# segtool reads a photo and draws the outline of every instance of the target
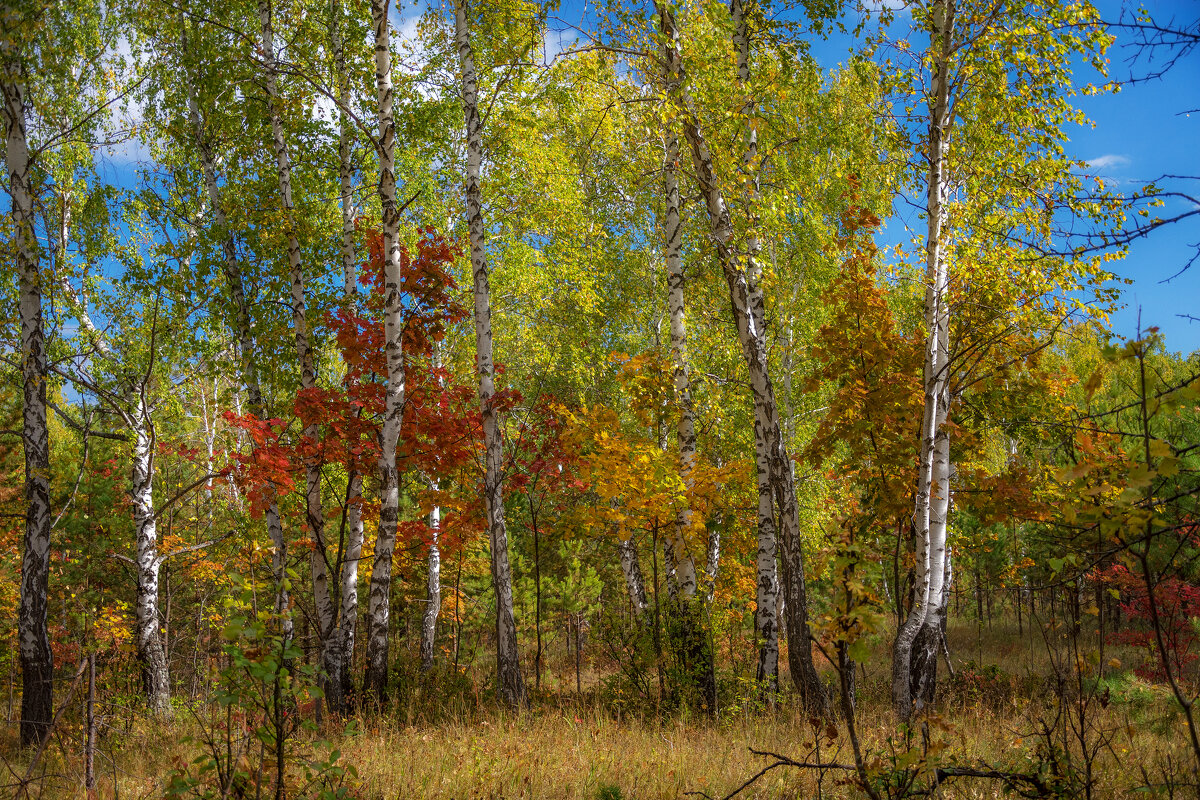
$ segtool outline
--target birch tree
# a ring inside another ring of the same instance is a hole
[[[483,122],[478,105],[478,84],[466,0],[455,0],[454,43],[458,53],[467,148],[465,177],[465,202],[468,225],[473,283],[477,370],[485,451],[484,489],[493,586],[496,598],[498,694],[506,704],[515,708],[526,705],[527,699],[519,658],[512,594],[512,579],[503,501],[503,442],[496,409],[492,406],[495,387],[490,293],[480,180],[483,155]]]
[[[25,456],[25,529],[22,547],[21,586],[18,622],[22,678],[21,741],[25,746],[39,742],[48,734],[53,711],[53,660],[47,628],[47,602],[51,521],[49,443],[46,397],[47,364],[42,312],[42,279],[33,205],[32,169],[27,131],[26,72],[21,31],[4,30],[0,87],[4,99],[5,151],[16,266],[18,275],[23,402],[22,442]]]
[[[953,51],[956,7],[955,0],[936,0],[930,7],[930,56],[932,76],[929,102],[928,176],[926,198],[927,229],[925,244],[925,289],[924,316],[926,339],[924,362],[924,409],[920,435],[919,466],[913,522],[916,552],[913,606],[896,635],[893,651],[892,697],[901,719],[907,719],[911,713],[910,664],[913,642],[926,623],[931,601],[938,602],[944,577],[946,537],[946,514],[949,498],[949,434],[945,427],[947,417],[949,369],[949,320],[947,312],[947,266],[942,235],[949,184],[946,161],[950,130],[950,58]]]
[[[777,610],[780,597],[777,564],[777,536],[772,487],[768,465],[761,459],[756,459],[756,477],[758,488],[758,536],[755,628],[759,643],[759,656],[756,677],[766,688],[768,697],[772,697],[778,686],[779,639]],[[757,207],[760,200],[757,175],[758,147],[757,127],[753,118],[754,98],[748,95],[750,78],[750,37],[746,3],[742,0],[733,0],[730,7],[733,29],[733,44],[736,55],[738,88],[744,96],[742,177],[747,207],[752,217],[745,245],[747,266],[759,274],[749,274],[747,279],[757,284],[761,279],[761,271],[758,267],[759,242],[757,232]],[[756,324],[759,330],[765,329],[764,304],[752,306],[752,311],[760,312]],[[758,436],[756,421],[756,442]]]
[[[370,583],[366,653],[367,663],[364,690],[381,702],[386,698],[389,641],[388,636],[392,566],[399,511],[399,489],[396,456],[405,399],[405,367],[402,346],[403,323],[401,297],[399,226],[401,209],[398,203],[395,164],[395,123],[393,115],[393,89],[391,72],[390,27],[387,0],[371,0],[374,37],[376,96],[379,134],[376,145],[379,163],[378,191],[381,203],[384,270],[384,330],[387,372],[384,416],[381,435],[380,480],[380,519]]]
[[[929,35],[921,66],[928,79],[921,91],[925,128],[917,137],[925,171],[919,184],[926,221],[923,237],[923,402],[912,527],[915,561],[912,608],[899,626],[893,647],[892,698],[897,715],[904,721],[932,698],[948,590],[948,525],[954,469],[950,435],[953,408],[964,393],[989,385],[1048,346],[1067,318],[1089,312],[1078,295],[1101,274],[1098,260],[1063,254],[1062,229],[1049,209],[1060,209],[1069,227],[1082,217],[1105,225],[1105,204],[1086,201],[1083,181],[1063,154],[1064,125],[1084,121],[1068,100],[1073,93],[1070,57],[1085,57],[1103,72],[1099,54],[1108,42],[1090,6],[1019,2],[997,5],[961,0],[933,0],[913,5],[914,17]],[[1021,246],[1042,253],[1035,266],[1017,254]],[[974,299],[981,294],[991,299],[983,304]]]
[[[121,96],[124,72],[112,57],[116,13],[98,4],[83,2],[69,6],[16,3],[6,8],[0,23],[0,116],[4,129],[4,148],[11,254],[17,285],[15,309],[19,324],[22,411],[21,438],[24,457],[24,529],[21,542],[21,571],[17,625],[22,675],[21,743],[28,745],[45,740],[53,715],[53,659],[47,626],[47,600],[52,522],[50,435],[47,418],[48,343],[42,302],[53,266],[43,261],[39,231],[53,247],[55,237],[49,220],[39,226],[36,213],[46,188],[53,185],[52,168],[55,161],[91,175],[91,145],[108,122],[108,107]]]
[[[782,559],[790,641],[789,656],[792,677],[810,707],[823,710],[828,703],[812,661],[804,571],[795,488],[767,362],[763,298],[750,252],[739,256],[733,222],[711,150],[704,135],[686,82],[679,43],[679,29],[674,12],[663,2],[655,3],[670,78],[668,95],[677,108],[676,113],[691,150],[693,170],[708,212],[711,238],[729,290],[739,340],[748,369],[755,410],[755,439],[756,467],[767,473],[784,546]]]
[[[673,380],[676,404],[678,408],[677,437],[679,472],[685,491],[690,493],[695,487],[693,476],[697,454],[695,418],[688,363],[684,273],[682,253],[682,226],[680,218],[680,196],[677,173],[680,156],[677,135],[669,128],[665,133],[665,156],[663,168],[664,211],[663,228],[667,274]],[[673,538],[667,543],[677,590],[676,596],[680,643],[687,656],[689,668],[696,670],[709,712],[716,714],[716,687],[712,652],[703,630],[702,611],[697,602],[697,572],[687,537],[694,526],[694,511],[686,503],[675,518]],[[714,582],[719,558],[719,534],[714,531],[710,535],[710,546],[706,563],[709,586]]]
[[[272,5],[270,0],[259,0],[258,5],[266,97],[284,224],[286,231],[293,335],[300,374],[300,391],[311,393],[317,388],[317,377],[308,330],[305,281],[292,188],[292,167],[280,109]],[[304,449],[306,527],[311,541],[310,573],[323,672],[323,690],[330,709],[340,713],[345,708],[342,696],[342,652],[336,636],[336,612],[330,592],[321,491],[321,470],[317,452],[318,426],[314,420],[303,429]]]
[[[351,99],[349,73],[346,61],[343,27],[345,14],[341,0],[330,0],[330,36],[335,79],[335,97],[338,110],[338,182],[341,219],[341,255],[343,278],[342,305],[347,314],[355,310],[357,303],[356,279],[357,275],[352,153],[353,127],[346,110]],[[344,706],[353,689],[353,679],[349,671],[354,658],[356,628],[358,617],[358,569],[363,547],[364,531],[362,516],[363,476],[352,470],[348,476],[345,494],[345,526],[339,546],[339,582],[336,637],[340,670],[341,688],[338,694]]]

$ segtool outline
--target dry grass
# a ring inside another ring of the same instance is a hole
[[[832,738],[787,703],[774,713],[748,711],[714,721],[685,715],[656,720],[651,715],[615,717],[592,693],[586,700],[569,699],[573,691],[538,704],[532,712],[514,716],[486,705],[450,715],[423,714],[411,699],[397,713],[358,721],[350,730],[331,726],[324,732],[359,773],[354,795],[365,800],[406,798],[530,798],[667,800],[695,791],[721,798],[769,762],[748,752],[750,747],[772,750],[800,758],[852,762],[843,725]],[[1019,640],[1015,630],[981,631],[969,624],[950,631],[956,662],[998,663],[1003,669],[977,687],[948,683],[929,731],[940,763],[989,763],[1008,769],[1032,770],[1039,721],[1051,719],[1056,708],[1046,646],[1032,635]],[[1113,681],[1107,704],[1093,703],[1091,722],[1109,738],[1096,759],[1097,797],[1132,797],[1144,766],[1151,776],[1168,757],[1185,766],[1191,762],[1181,722],[1161,688],[1134,681]],[[170,727],[137,718],[126,728],[110,732],[102,742],[104,757],[98,759],[99,797],[158,798],[171,766],[198,753],[196,744],[184,742],[196,724],[180,718]],[[865,747],[879,765],[896,730],[888,702],[885,645],[882,641],[860,688],[859,727]],[[64,726],[45,753],[46,778],[38,782],[30,796],[46,798],[83,798],[78,723]],[[853,797],[860,794],[839,775],[779,768],[739,795],[746,798]],[[942,789],[944,798],[1001,797],[1001,787],[990,781],[961,780]],[[1,726],[0,751],[12,769],[21,774],[27,758],[15,749],[15,726]]]

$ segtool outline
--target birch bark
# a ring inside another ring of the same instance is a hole
[[[351,301],[356,295],[356,275],[355,262],[356,258],[354,238],[355,226],[354,219],[351,153],[352,145],[352,128],[344,109],[349,101],[350,91],[349,76],[345,59],[344,41],[341,27],[343,22],[344,12],[341,0],[331,0],[331,36],[336,84],[335,90],[339,112],[338,158],[339,174],[339,192],[342,217],[342,252],[344,296]]]
[[[625,539],[618,538],[618,555],[627,590],[635,617],[639,622],[644,619],[644,615],[649,605],[643,574],[641,570],[635,542],[632,537]]]
[[[440,541],[441,509],[439,505],[435,505],[429,510],[428,523],[430,534],[430,544],[427,556],[427,605],[423,616],[420,646],[421,670],[426,672],[432,669],[434,664],[437,622],[441,606],[441,593],[440,576],[441,566]],[[431,357],[431,366],[435,372],[441,367],[441,359],[438,345],[435,343]],[[439,483],[435,480],[429,480],[429,489],[435,493],[439,490]],[[438,381],[439,388],[444,389],[444,382],[439,376]]]
[[[924,398],[918,478],[913,519],[916,557],[913,607],[898,630],[893,649],[892,702],[900,720],[908,720],[913,713],[912,690],[912,651],[915,640],[927,621],[931,602],[940,599],[944,566],[946,508],[949,500],[949,435],[943,428],[948,412],[949,348],[946,257],[943,248],[943,231],[948,190],[947,161],[951,120],[950,105],[950,60],[954,47],[952,34],[956,8],[953,0],[935,0],[930,9],[931,29],[932,82],[929,102],[928,167],[926,204],[927,224],[925,255],[926,260]]]
[[[139,395],[133,414],[128,417],[135,438],[132,459],[130,494],[136,537],[137,601],[136,606],[136,646],[141,664],[143,687],[148,706],[152,713],[162,716],[170,714],[170,687],[168,663],[160,630],[159,609],[159,575],[162,561],[158,553],[157,527],[153,494],[155,431],[150,412],[144,399]]]
[[[341,26],[344,14],[341,0],[331,0],[331,36],[337,84],[336,88],[339,110],[339,141],[338,148],[339,182],[342,229],[343,308],[347,311],[354,310],[357,302],[356,275],[355,216],[352,197],[351,126],[344,109],[350,93]],[[340,655],[343,704],[347,702],[353,692],[352,666],[354,661],[355,631],[358,615],[358,575],[363,543],[364,530],[361,513],[362,491],[362,476],[352,471],[348,478],[346,497],[346,539],[341,552],[339,601],[337,637]]]
[[[26,518],[22,549],[18,633],[22,678],[21,741],[24,746],[39,743],[48,735],[53,711],[53,657],[48,636],[47,611],[51,521],[49,489],[50,475],[46,396],[47,361],[42,313],[42,279],[34,223],[31,165],[26,128],[25,88],[22,62],[11,41],[3,44],[0,81],[5,129],[5,160],[8,171],[11,214],[19,288],[19,313],[21,328],[23,398],[22,444],[24,449]]]
[[[715,591],[715,585],[719,572],[721,552],[720,519],[714,521],[714,525],[708,532],[706,560],[706,567],[704,575],[704,587],[703,600],[706,608],[711,606]]]
[[[371,576],[368,615],[367,665],[363,689],[381,702],[385,699],[388,663],[391,574],[398,518],[399,494],[396,454],[405,399],[405,367],[402,349],[403,323],[401,301],[399,214],[394,158],[395,128],[393,113],[393,89],[391,77],[390,32],[387,0],[372,0],[379,135],[378,150],[380,168],[379,193],[381,202],[385,292],[384,319],[387,380],[379,469],[381,478],[380,521]]]
[[[756,477],[759,491],[756,572],[756,634],[759,644],[757,678],[772,699],[778,687],[779,634],[777,609],[780,587],[776,564],[777,550],[777,534],[769,460],[756,457]],[[760,198],[756,166],[758,149],[757,130],[753,121],[754,97],[747,96],[743,114],[747,121],[743,135],[745,142],[742,170],[752,224],[746,242],[748,285],[757,290],[761,273],[757,258],[760,248],[756,232],[757,220],[755,212]],[[749,82],[749,33],[744,0],[733,0],[731,10],[739,89],[746,93]],[[767,453],[765,435],[769,420],[756,413],[756,454]],[[765,332],[765,303],[751,303],[751,308],[760,312],[756,318],[757,329]],[[760,429],[765,438],[759,445]]]
[[[673,13],[661,0],[656,0],[661,32],[665,39],[667,68],[671,77],[669,93],[680,105],[682,125],[692,153],[693,169],[706,203],[711,229],[711,236],[728,285],[734,318],[749,374],[755,409],[756,466],[768,475],[784,546],[782,561],[787,596],[788,630],[793,640],[789,652],[789,663],[794,681],[809,707],[824,713],[829,704],[812,661],[802,551],[800,545],[798,509],[789,458],[783,438],[767,363],[763,296],[757,282],[749,279],[758,272],[755,261],[748,252],[742,265],[733,249],[735,232],[714,163],[684,81],[678,45],[678,26]]]
[[[341,650],[341,675],[342,685],[341,694],[348,706],[354,690],[354,684],[351,670],[354,663],[356,625],[358,617],[358,569],[362,554],[364,535],[364,527],[361,514],[362,476],[353,472],[348,478],[346,520],[347,532],[340,570],[340,605],[338,621],[338,639]]]
[[[663,227],[667,273],[673,377],[676,401],[678,408],[677,440],[680,474],[686,490],[691,491],[694,485],[693,472],[696,459],[696,441],[694,412],[687,355],[685,284],[682,254],[682,227],[680,217],[680,196],[677,172],[680,158],[678,139],[672,130],[665,131],[665,154],[663,170],[663,184],[665,204]],[[694,512],[686,503],[675,520],[672,548],[677,582],[683,597],[689,599],[695,596],[697,587],[695,563],[688,545],[686,534],[692,524]]]
[[[241,265],[233,235],[228,226],[216,173],[216,160],[205,132],[193,83],[186,74],[188,111],[196,148],[200,156],[204,183],[212,211],[214,227],[221,238],[223,259],[222,266],[234,312],[232,332],[238,347],[243,386],[246,391],[248,410],[260,419],[266,419],[266,410],[257,369],[256,352],[248,301],[245,291]],[[285,639],[293,638],[293,622],[288,612],[289,604],[286,576],[286,544],[278,504],[271,486],[270,500],[265,514],[269,536],[273,545],[272,568],[277,588],[276,611],[281,617],[281,632]],[[189,49],[186,32],[180,44],[184,54]]]
[[[281,203],[286,227],[294,339],[300,370],[300,387],[302,391],[316,389],[316,373],[308,334],[305,284],[291,182],[291,162],[281,118],[277,82],[277,64],[275,55],[272,6],[270,0],[258,2],[265,73],[265,84]],[[321,503],[321,473],[319,459],[315,452],[320,434],[316,423],[304,427],[303,434],[305,446],[310,450],[305,457],[306,524],[311,542],[310,570],[318,635],[321,646],[323,678],[322,687],[329,710],[340,713],[344,708],[341,692],[341,661],[335,635],[335,609],[330,595],[323,511]]]
[[[484,490],[487,512],[492,575],[497,607],[497,647],[498,691],[502,700],[511,707],[525,706],[527,701],[519,658],[512,593],[512,580],[503,503],[502,472],[503,466],[502,437],[493,403],[494,375],[489,281],[480,185],[483,122],[478,109],[477,76],[468,23],[466,0],[455,0],[455,40],[460,64],[467,150],[465,190],[474,292],[474,312],[476,336],[476,362],[486,455]]]
[[[436,634],[436,626],[441,606],[440,568],[441,564],[439,542],[441,519],[441,507],[436,505],[429,511],[428,520],[431,540],[428,556],[427,595],[427,605],[423,616],[420,646],[421,669],[426,672],[432,669],[434,665]],[[435,481],[431,487],[433,491],[437,491],[438,486]]]
[[[694,488],[693,472],[696,460],[696,441],[694,412],[687,355],[685,280],[682,256],[682,228],[680,220],[680,196],[677,173],[680,156],[677,136],[669,128],[665,133],[665,154],[663,170],[663,182],[665,205],[663,227],[668,284],[668,298],[674,390],[678,406],[677,443],[680,475],[688,493]],[[703,624],[703,610],[696,601],[698,584],[696,567],[687,536],[694,523],[694,512],[686,501],[674,520],[673,537],[669,545],[674,578],[678,589],[673,595],[677,626],[675,642],[686,668],[693,670],[704,693],[707,710],[715,714],[716,695],[714,667]],[[664,77],[668,85],[671,77],[668,72]]]

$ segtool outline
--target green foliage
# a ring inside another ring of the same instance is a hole
[[[214,708],[207,715],[204,709],[194,715],[202,733],[189,741],[200,746],[202,752],[189,763],[177,756],[164,790],[167,797],[217,798],[254,791],[257,795],[273,790],[274,796],[334,800],[350,797],[357,775],[354,766],[339,763],[340,753],[325,742],[302,742],[298,735],[315,729],[307,715],[319,708],[321,697],[314,670],[300,662],[303,653],[293,640],[281,635],[282,616],[273,609],[271,589],[261,581],[232,576],[239,593],[225,600],[227,621],[221,635],[224,640],[225,665],[216,673],[213,690]]]

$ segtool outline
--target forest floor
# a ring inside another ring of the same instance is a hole
[[[744,697],[741,707],[728,707],[715,721],[697,713],[614,712],[610,697],[586,688],[604,676],[586,672],[584,697],[575,696],[573,672],[566,691],[543,693],[529,712],[515,716],[484,702],[467,711],[413,712],[434,707],[411,695],[396,713],[356,720],[350,725],[327,723],[322,735],[356,771],[348,798],[569,798],[573,800],[663,800],[696,796],[725,797],[773,760],[750,753],[750,748],[783,754],[799,761],[854,763],[844,722],[834,728],[806,717],[790,696],[772,713]],[[1147,796],[1139,787],[1188,770],[1192,760],[1183,719],[1165,687],[1136,677],[1128,667],[1141,662],[1140,652],[1106,647],[1106,676],[1096,682],[1098,655],[1094,636],[1079,638],[1081,674],[1075,671],[1070,638],[1036,633],[1018,637],[1015,625],[980,626],[973,623],[951,625],[949,640],[958,675],[950,680],[943,673],[936,713],[927,716],[927,746],[919,728],[908,743],[898,734],[888,698],[887,643],[881,638],[866,673],[859,676],[858,732],[869,767],[894,774],[922,767],[921,753],[929,753],[928,764],[993,768],[1052,777],[1051,757],[1080,781],[1088,776],[1084,750],[1094,753],[1090,773],[1095,797]],[[96,762],[98,798],[160,798],[171,772],[201,752],[199,722],[182,713],[169,725],[142,717],[122,721],[101,737]],[[30,798],[83,798],[82,725],[67,723],[65,717],[42,757]],[[834,798],[862,796],[847,772],[779,767],[737,795],[744,798]],[[0,788],[25,774],[30,754],[17,751],[15,724],[0,726]],[[938,790],[942,798],[1005,797],[1001,780],[958,777]],[[296,744],[292,783],[301,784],[301,761],[327,752],[307,734]],[[1083,784],[1060,784],[1064,797],[1083,791]],[[927,769],[919,775],[918,788],[927,787],[932,771]],[[1055,679],[1052,663],[1059,663],[1062,680]]]

